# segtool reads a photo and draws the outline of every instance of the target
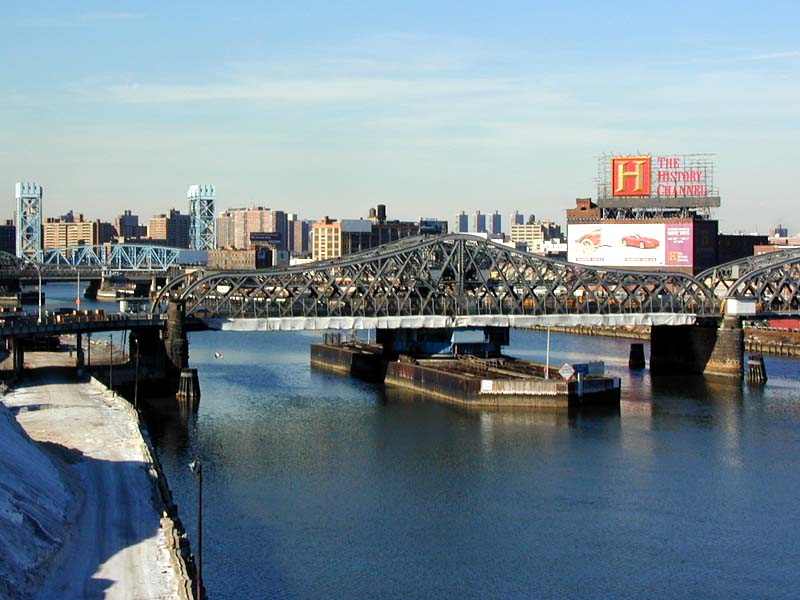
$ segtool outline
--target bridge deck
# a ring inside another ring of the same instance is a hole
[[[445,316],[353,317],[294,317],[272,318],[208,318],[203,320],[210,329],[233,331],[273,331],[382,329],[452,328],[497,326],[502,327],[559,326],[592,325],[625,326],[636,325],[690,325],[696,322],[697,316],[693,314],[654,313],[630,314],[568,314],[529,316],[523,315],[482,315],[451,317]]]

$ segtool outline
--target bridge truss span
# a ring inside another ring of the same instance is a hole
[[[234,319],[343,319],[376,319],[425,317],[443,317],[451,320],[534,317],[552,315],[597,316],[654,314],[717,315],[719,303],[705,285],[690,276],[678,273],[653,273],[619,270],[595,269],[533,255],[482,238],[463,234],[408,239],[356,255],[279,270],[236,272],[197,273],[162,291],[152,310],[163,310],[169,296],[184,300],[186,314],[209,320]]]
[[[41,252],[40,263],[45,266],[54,266],[72,268],[91,267],[114,271],[154,271],[163,272],[176,265],[180,256],[181,250],[176,248],[125,244],[103,244],[105,245],[77,246],[45,250]]]
[[[727,297],[740,299],[745,298],[753,299],[760,303],[759,312],[774,313],[800,313],[800,252],[795,251],[790,253],[772,253],[781,255],[775,257],[773,261],[747,272],[732,283],[727,291]]]
[[[733,287],[741,280],[746,279],[749,273],[754,272],[795,259],[800,259],[800,248],[790,248],[753,256],[749,256],[726,263],[712,267],[696,275],[697,279],[702,282],[720,298],[731,295]]]

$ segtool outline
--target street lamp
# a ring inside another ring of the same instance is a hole
[[[133,338],[136,350],[135,371],[135,380],[134,401],[134,405],[136,410],[138,410],[138,384],[139,362],[139,349],[138,336]]]
[[[109,388],[113,393],[113,333],[110,333],[109,364]]]
[[[199,460],[194,460],[189,463],[189,468],[195,476],[197,483],[197,541],[196,598],[199,600],[202,598],[203,585],[202,587],[202,462]]]

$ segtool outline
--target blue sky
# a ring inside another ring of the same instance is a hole
[[[459,210],[509,213],[514,210],[561,222],[577,196],[595,196],[596,157],[603,153],[717,153],[716,183],[724,203],[717,213],[723,231],[766,231],[780,222],[800,232],[795,193],[800,176],[800,2],[402,2],[300,2],[179,3],[107,2],[17,2],[0,4],[0,125],[0,181],[7,191],[6,217],[13,213],[13,183],[31,179],[45,186],[44,216],[56,216],[71,208],[92,218],[111,219],[126,207],[146,218],[170,207],[187,210],[186,189],[192,183],[215,183],[219,208],[256,204],[296,212],[305,218],[362,216],[377,203],[386,203],[390,218],[453,217]]]

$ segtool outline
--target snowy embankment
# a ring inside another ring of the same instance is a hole
[[[19,425],[9,409],[0,403],[0,598],[26,598],[37,588],[69,537],[71,530],[70,525],[83,502],[83,489],[78,478],[69,475],[64,467],[66,459],[33,441]]]
[[[189,583],[181,554],[182,541],[171,520],[163,516],[166,505],[152,451],[140,429],[137,415],[128,402],[95,383],[74,379],[73,367],[67,353],[31,352],[25,355],[26,376],[2,399],[0,437],[0,598],[120,598],[188,598]]]

